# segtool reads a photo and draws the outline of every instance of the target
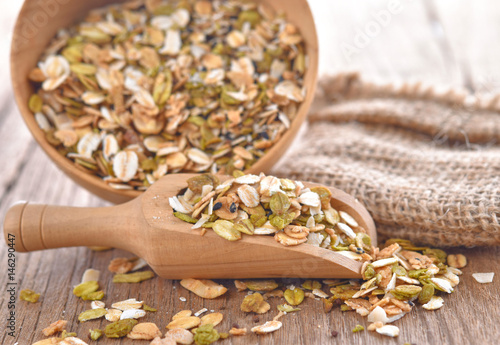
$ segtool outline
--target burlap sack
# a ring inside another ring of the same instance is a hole
[[[367,208],[375,220],[380,237],[397,237],[409,239],[417,243],[441,246],[500,245],[500,117],[496,97],[486,100],[452,90],[439,93],[431,87],[424,87],[420,84],[397,86],[381,86],[363,82],[357,74],[346,74],[324,79],[320,82],[318,94],[309,117],[309,124],[282,163],[274,169],[273,174],[335,186],[358,198]]]

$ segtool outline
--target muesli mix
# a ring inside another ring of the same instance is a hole
[[[60,153],[73,161],[77,167],[103,178],[111,187],[119,189],[144,189],[165,174],[179,172],[211,172],[232,173],[233,169],[243,170],[249,168],[277,142],[289,127],[306,95],[303,79],[308,60],[302,36],[296,27],[287,21],[283,13],[276,13],[268,6],[246,1],[224,0],[209,1],[177,0],[134,0],[117,5],[91,11],[82,22],[70,28],[60,30],[29,75],[36,91],[29,100],[29,107],[48,140]]]
[[[249,329],[255,334],[265,334],[281,329],[283,315],[298,311],[305,298],[322,301],[324,313],[338,306],[344,311],[354,310],[369,320],[368,330],[392,337],[399,336],[399,328],[391,324],[420,304],[426,310],[436,310],[444,305],[443,293],[452,293],[467,262],[463,255],[447,255],[443,250],[415,246],[407,240],[391,239],[380,249],[372,245],[370,237],[350,214],[332,208],[329,188],[318,186],[307,188],[300,182],[263,175],[245,175],[240,172],[255,163],[287,130],[306,94],[303,79],[307,66],[307,56],[301,34],[284,16],[261,4],[236,0],[192,1],[134,0],[90,12],[80,24],[59,31],[29,76],[36,87],[28,105],[49,142],[79,167],[104,179],[111,187],[119,189],[144,189],[165,174],[179,172],[212,172],[188,180],[185,192],[169,200],[176,216],[202,232],[212,231],[229,241],[239,240],[244,236],[271,236],[283,246],[311,245],[334,251],[363,263],[361,279],[302,280],[297,284],[285,285],[275,280],[234,280],[235,288],[245,294],[240,307],[243,312],[264,315],[271,311],[270,298],[284,299],[273,318]],[[223,333],[216,329],[225,317],[222,313],[204,308],[197,311],[183,310],[175,314],[167,325],[165,335],[155,323],[137,321],[158,310],[134,298],[111,303],[109,307],[102,301],[106,296],[99,284],[99,271],[88,269],[73,294],[91,305],[77,316],[80,323],[104,318],[109,322],[104,329],[90,329],[87,337],[93,341],[102,337],[152,340],[151,345],[207,344],[233,336],[246,336],[248,328],[235,325]],[[152,271],[142,269],[147,265],[143,259],[117,258],[108,267],[116,284],[138,283],[155,277]],[[86,340],[67,330],[68,321],[57,320],[42,331],[45,338],[34,344],[87,345]],[[226,293],[227,288],[211,280],[183,279],[180,285],[203,298],[214,299]],[[40,295],[31,290],[23,290],[19,298],[36,304]],[[215,173],[233,174],[233,178],[221,182]],[[491,276],[477,275],[478,282],[491,282]],[[352,331],[361,332],[366,328],[358,324]]]
[[[220,182],[218,177],[208,174],[197,176],[187,181],[187,188],[182,194],[169,200],[178,218],[194,224],[193,231],[211,229],[226,240],[237,240],[244,236],[267,235],[284,245],[312,245],[335,251],[363,263],[361,270],[362,279],[295,280],[293,285],[270,279],[234,280],[235,288],[243,294],[240,309],[255,316],[254,324],[241,327],[236,323],[224,332],[218,330],[224,317],[222,312],[203,308],[197,311],[183,310],[176,313],[166,325],[167,333],[163,333],[155,323],[137,321],[158,310],[134,298],[113,303],[108,308],[102,300],[106,295],[99,287],[99,270],[87,269],[82,278],[82,282],[73,289],[73,295],[90,302],[90,308],[77,316],[80,323],[103,318],[110,322],[104,329],[89,329],[88,339],[96,340],[101,337],[152,340],[151,345],[207,344],[234,336],[245,336],[249,331],[258,335],[274,332],[282,327],[286,314],[300,311],[306,298],[321,301],[323,311],[328,314],[334,307],[346,312],[353,310],[367,318],[366,330],[392,337],[399,336],[399,328],[391,324],[419,306],[430,311],[442,308],[445,300],[442,296],[453,292],[460,281],[461,269],[468,264],[464,255],[448,255],[440,249],[416,246],[406,240],[398,239],[388,240],[382,248],[374,247],[370,238],[351,215],[332,209],[328,188],[320,186],[306,188],[301,182],[264,175],[256,176],[235,172],[233,177]],[[114,273],[113,283],[137,283],[154,277],[154,272],[142,269],[148,265],[142,258],[114,258],[107,268]],[[42,331],[47,338],[33,345],[60,344],[88,344],[74,333],[66,331],[66,320],[58,320]],[[179,285],[204,299],[218,298],[227,292],[228,288],[211,280],[183,279]],[[284,301],[277,306],[276,314],[261,321],[262,316],[272,312],[269,301],[273,297]],[[362,332],[366,327],[358,324],[351,332]],[[330,335],[337,336],[339,331],[333,330]]]
[[[193,223],[192,229],[211,229],[220,236],[230,241],[239,240],[243,234],[250,235],[273,235],[275,240],[286,247],[307,243],[336,251],[353,259],[367,261],[372,259],[373,249],[370,238],[353,217],[345,212],[335,210],[331,205],[331,191],[323,186],[306,188],[302,182],[278,178],[274,176],[244,174],[240,171],[234,171],[234,177],[221,182],[216,175],[206,174],[198,175],[187,180],[187,188],[183,194],[169,198],[169,204],[175,210],[174,215],[184,221]]]

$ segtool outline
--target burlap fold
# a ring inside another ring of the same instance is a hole
[[[288,153],[284,162],[275,168],[274,174],[334,186],[355,196],[366,206],[375,220],[380,237],[405,237],[417,243],[439,246],[500,245],[500,116],[497,107],[498,96],[484,99],[453,90],[438,93],[434,88],[416,84],[399,86],[370,84],[362,81],[358,74],[344,74],[324,79],[319,83],[319,91],[309,117],[309,122],[300,139]]]

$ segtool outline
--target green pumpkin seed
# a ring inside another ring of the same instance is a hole
[[[281,189],[287,192],[294,191],[295,191],[296,187],[295,183],[292,180],[288,179],[280,179]]]
[[[331,191],[327,188],[322,186],[317,186],[319,187],[315,187],[311,188],[311,191],[316,193],[320,196],[321,205],[323,209],[328,209],[331,205],[331,195],[332,195]]]
[[[327,209],[323,210],[326,221],[330,224],[334,226],[340,221],[340,216],[338,212],[334,209],[332,208]]]
[[[351,307],[345,304],[342,304],[341,307],[341,311],[345,312],[346,311],[351,311],[352,309]]]
[[[296,288],[292,290],[291,289],[287,289],[284,293],[284,297],[287,302],[291,305],[295,306],[298,305],[303,302],[304,298],[305,295],[303,290],[299,288]]]
[[[90,301],[101,300],[104,296],[104,292],[102,291],[97,291],[95,292],[94,292],[82,295],[81,298],[84,300],[92,300]]]
[[[142,309],[146,311],[152,312],[156,312],[157,310],[158,309],[149,306],[145,304],[143,304]]]
[[[241,223],[234,224],[234,228],[238,231],[249,235],[253,235],[254,231],[254,226],[251,221],[250,219],[244,219],[239,222]]]
[[[271,291],[277,288],[278,284],[274,281],[276,280],[246,280],[242,282],[247,286],[248,290],[257,291]]]
[[[198,219],[192,217],[184,213],[183,213],[176,211],[174,212],[174,216],[185,222],[191,223],[193,224],[197,223]]]
[[[421,269],[417,270],[412,270],[408,271],[408,276],[411,278],[418,279],[422,276],[426,274],[427,270],[428,269]]]
[[[416,247],[411,241],[402,239],[390,239],[385,242],[384,248],[387,247],[392,244],[397,243],[404,249],[406,250],[419,251],[423,251],[429,248],[427,247]]]
[[[253,215],[264,216],[266,215],[266,212],[262,206],[263,205],[259,205],[255,207],[248,207],[243,204],[240,204],[240,208],[244,211],[249,215]]]
[[[240,307],[241,310],[245,312],[253,312],[261,314],[265,313],[270,309],[270,305],[265,300],[264,302],[263,296],[259,293],[257,292],[250,295],[245,296]]]
[[[253,214],[250,217],[250,219],[253,224],[255,228],[261,227],[266,223],[268,219],[267,218],[265,215],[261,215]]]
[[[306,280],[302,285],[302,287],[308,290],[321,289],[322,286],[320,282],[315,280]]]
[[[229,221],[223,220],[217,220],[212,227],[213,230],[220,236],[227,240],[231,241],[235,241],[241,239],[241,233],[237,230],[235,228],[233,223]]]
[[[429,302],[434,295],[435,293],[435,289],[433,285],[431,284],[424,284],[420,293],[418,297],[418,300],[420,304],[425,304]]]
[[[70,70],[77,74],[86,75],[94,75],[97,71],[97,67],[94,65],[82,63],[78,63],[80,64],[74,64],[70,65]]]
[[[91,42],[99,44],[106,43],[107,43],[111,41],[111,36],[108,35],[103,32],[99,29],[95,27],[89,27],[85,26],[87,27],[81,27],[80,30],[80,34],[85,38]]]
[[[141,271],[143,272],[138,272],[122,274],[116,274],[113,278],[113,283],[136,283],[144,281],[152,278],[156,275],[151,271]]]
[[[99,285],[97,281],[87,281],[76,286],[73,290],[73,294],[78,297],[81,297],[97,291],[99,289]]]
[[[407,271],[403,267],[398,265],[394,265],[391,270],[391,272],[396,274],[398,276],[405,276],[407,275]]]
[[[28,102],[28,106],[30,110],[34,113],[37,113],[42,111],[43,101],[41,97],[37,94],[33,94],[30,98]]]
[[[271,197],[271,199],[269,205],[273,213],[277,215],[282,215],[287,212],[291,205],[290,200],[284,193],[278,192]]]
[[[108,338],[120,338],[126,336],[138,322],[137,320],[133,319],[123,319],[125,320],[120,320],[107,325],[105,328],[104,333]]]
[[[80,322],[84,322],[90,320],[97,319],[107,314],[107,310],[103,308],[96,308],[98,309],[93,309],[87,310],[79,314],[78,319]]]
[[[208,345],[218,340],[219,340],[220,336],[217,330],[213,328],[213,324],[204,324],[206,325],[199,326],[196,330],[194,336],[194,340],[197,345]]]
[[[413,285],[399,285],[401,286],[397,286],[391,293],[395,296],[394,297],[400,300],[407,300],[416,297],[422,291],[422,287]]]
[[[298,308],[295,308],[287,304],[282,304],[284,305],[278,305],[277,308],[280,311],[288,313],[296,311],[300,311],[302,309]]]
[[[305,55],[302,53],[301,53],[295,58],[293,66],[294,71],[296,71],[300,74],[302,75],[305,71],[306,63]]]
[[[70,63],[77,63],[81,61],[83,56],[82,55],[82,45],[80,44],[75,44],[64,49],[61,53]]]
[[[358,324],[358,326],[357,324],[353,330],[352,328],[352,332],[354,333],[364,331],[364,327],[363,326]]]
[[[434,249],[428,248],[422,253],[425,255],[431,258],[435,258],[439,263],[446,263],[447,261],[447,254],[445,251],[438,249],[432,248]]]
[[[20,300],[23,300],[28,302],[35,303],[39,300],[40,294],[36,293],[32,290],[28,289],[25,289],[20,291],[20,297],[19,295]]]
[[[103,332],[102,330],[98,329],[92,329],[94,330],[89,330],[90,334],[90,338],[95,341],[99,339],[102,336]]]

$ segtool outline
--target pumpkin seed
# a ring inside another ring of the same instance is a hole
[[[36,293],[32,290],[28,289],[24,289],[20,291],[20,297],[19,295],[20,300],[23,300],[28,302],[35,303],[39,300],[40,294]]]
[[[143,304],[143,308],[145,311],[152,312],[157,312],[157,309],[149,306],[145,304]]]
[[[411,299],[417,296],[422,291],[422,287],[411,285],[399,285],[391,292],[394,296],[395,297],[400,300],[406,300]]]
[[[89,300],[93,301],[102,300],[100,299],[104,298],[104,292],[102,291],[95,291],[97,292],[88,293],[81,296],[82,299],[85,300]]]
[[[288,313],[296,311],[300,311],[302,309],[298,308],[295,308],[287,304],[282,304],[284,305],[278,305],[277,308],[280,311]]]
[[[433,285],[431,284],[424,284],[420,293],[418,297],[418,300],[420,304],[425,304],[429,302],[433,296],[435,292],[435,289]]]
[[[322,208],[326,209],[330,209],[331,195],[332,195],[331,191],[327,188],[322,186],[317,186],[319,187],[315,187],[311,188],[311,191],[317,194],[318,194],[321,204]]]
[[[352,332],[355,333],[359,332],[364,331],[364,327],[363,326],[358,324],[358,326],[357,324],[353,330],[352,328]]]
[[[91,293],[95,292],[99,289],[99,285],[97,281],[89,281],[80,284],[73,288],[73,294],[78,297],[82,297]]]
[[[33,94],[30,98],[28,102],[28,106],[30,110],[34,113],[40,113],[42,110],[43,102],[42,98],[38,95],[37,94]]]
[[[235,229],[234,225],[232,222],[224,220],[218,220],[213,224],[212,228],[217,234],[227,240],[231,241],[235,241],[241,239],[241,233]]]
[[[103,332],[102,330],[98,329],[92,329],[94,330],[89,330],[90,334],[89,337],[90,335],[91,340],[97,341],[95,340],[97,340],[102,336]]]
[[[97,309],[93,309],[87,310],[79,314],[78,319],[80,322],[84,322],[90,320],[97,319],[106,315],[107,311],[107,310],[103,308],[99,308]]]
[[[198,219],[192,217],[187,214],[180,212],[175,211],[174,214],[174,216],[185,222],[192,223],[192,224],[196,224],[198,221]]]
[[[298,305],[303,302],[305,295],[303,290],[299,288],[292,289],[294,290],[289,289],[285,290],[284,295],[285,300],[291,305],[294,306]]]
[[[143,272],[138,272],[122,274],[116,274],[113,278],[113,283],[137,283],[150,279],[154,277],[154,273],[151,271],[141,271]]]
[[[280,192],[278,192],[271,197],[270,203],[270,207],[273,213],[277,215],[282,215],[287,212],[290,207],[291,204],[289,198],[284,193]]]
[[[240,307],[241,310],[245,312],[254,312],[260,314],[266,313],[270,308],[270,304],[265,301],[260,293],[253,293],[253,294],[245,296],[242,303]]]
[[[278,285],[275,280],[244,280],[243,282],[249,290],[256,291],[271,291],[277,288],[279,286]]]
[[[97,70],[97,66],[90,64],[81,63],[77,64],[74,64],[70,65],[70,70],[75,73],[77,74],[88,75],[92,75],[96,74]]]
[[[134,319],[126,319],[124,320],[120,320],[107,325],[105,328],[104,333],[108,338],[120,338],[125,336],[132,331],[133,327],[138,323],[138,321]]]
[[[218,340],[219,340],[220,336],[217,330],[214,329],[212,324],[207,324],[201,326],[196,329],[196,331],[194,335],[194,340],[197,345],[208,345]]]

